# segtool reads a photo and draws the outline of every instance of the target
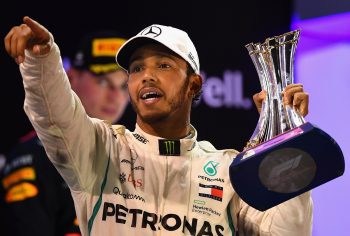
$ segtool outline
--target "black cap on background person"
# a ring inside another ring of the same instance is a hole
[[[101,30],[88,33],[80,42],[78,46],[75,54],[71,61],[71,65],[67,72],[72,88],[79,97],[86,111],[89,116],[109,121],[113,123],[117,122],[121,117],[128,103],[127,82],[128,76],[126,72],[116,63],[115,58],[116,53],[126,40],[118,33],[112,30]]]
[[[108,30],[101,30],[99,31],[95,31],[88,34],[82,39],[80,43],[72,61],[72,66],[77,69],[84,70],[88,70],[95,75],[99,75],[107,73],[121,69],[115,60],[116,53],[121,46],[126,40],[125,38],[120,36],[120,34],[114,31]]]

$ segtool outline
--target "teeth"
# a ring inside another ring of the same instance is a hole
[[[143,94],[141,98],[144,99],[152,98],[159,97],[159,94],[155,92],[148,92],[144,94]]]

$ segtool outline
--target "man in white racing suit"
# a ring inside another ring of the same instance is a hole
[[[132,132],[121,126],[113,126],[106,122],[88,117],[79,99],[71,89],[61,61],[59,49],[48,30],[38,23],[28,17],[24,17],[24,24],[12,28],[5,39],[6,50],[20,65],[26,95],[24,108],[44,145],[50,159],[68,184],[74,200],[80,228],[83,235],[253,235],[311,235],[312,221],[312,200],[308,192],[263,212],[254,209],[241,200],[232,187],[229,177],[229,167],[238,152],[232,149],[216,150],[208,141],[198,142],[196,129],[190,125],[190,113],[193,100],[201,92],[202,80],[199,74],[199,59],[194,46],[185,32],[175,28],[159,25],[149,26],[124,44],[117,54],[117,62],[129,72],[128,88],[131,100],[137,114],[136,129]],[[301,85],[290,85],[284,92],[285,103],[290,103],[297,107],[304,116],[307,112],[308,98]],[[261,105],[261,96],[255,96],[255,102]]]

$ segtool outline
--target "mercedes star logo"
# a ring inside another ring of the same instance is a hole
[[[155,38],[156,37],[160,35],[162,31],[160,27],[154,26],[150,26],[148,27],[141,32],[141,35],[143,35]]]

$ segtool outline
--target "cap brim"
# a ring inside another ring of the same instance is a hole
[[[156,43],[161,44],[160,42],[154,39],[146,37],[136,37],[130,40],[123,45],[118,52],[116,56],[116,60],[119,65],[126,70],[128,70],[131,57],[134,52],[139,48],[147,44]]]

